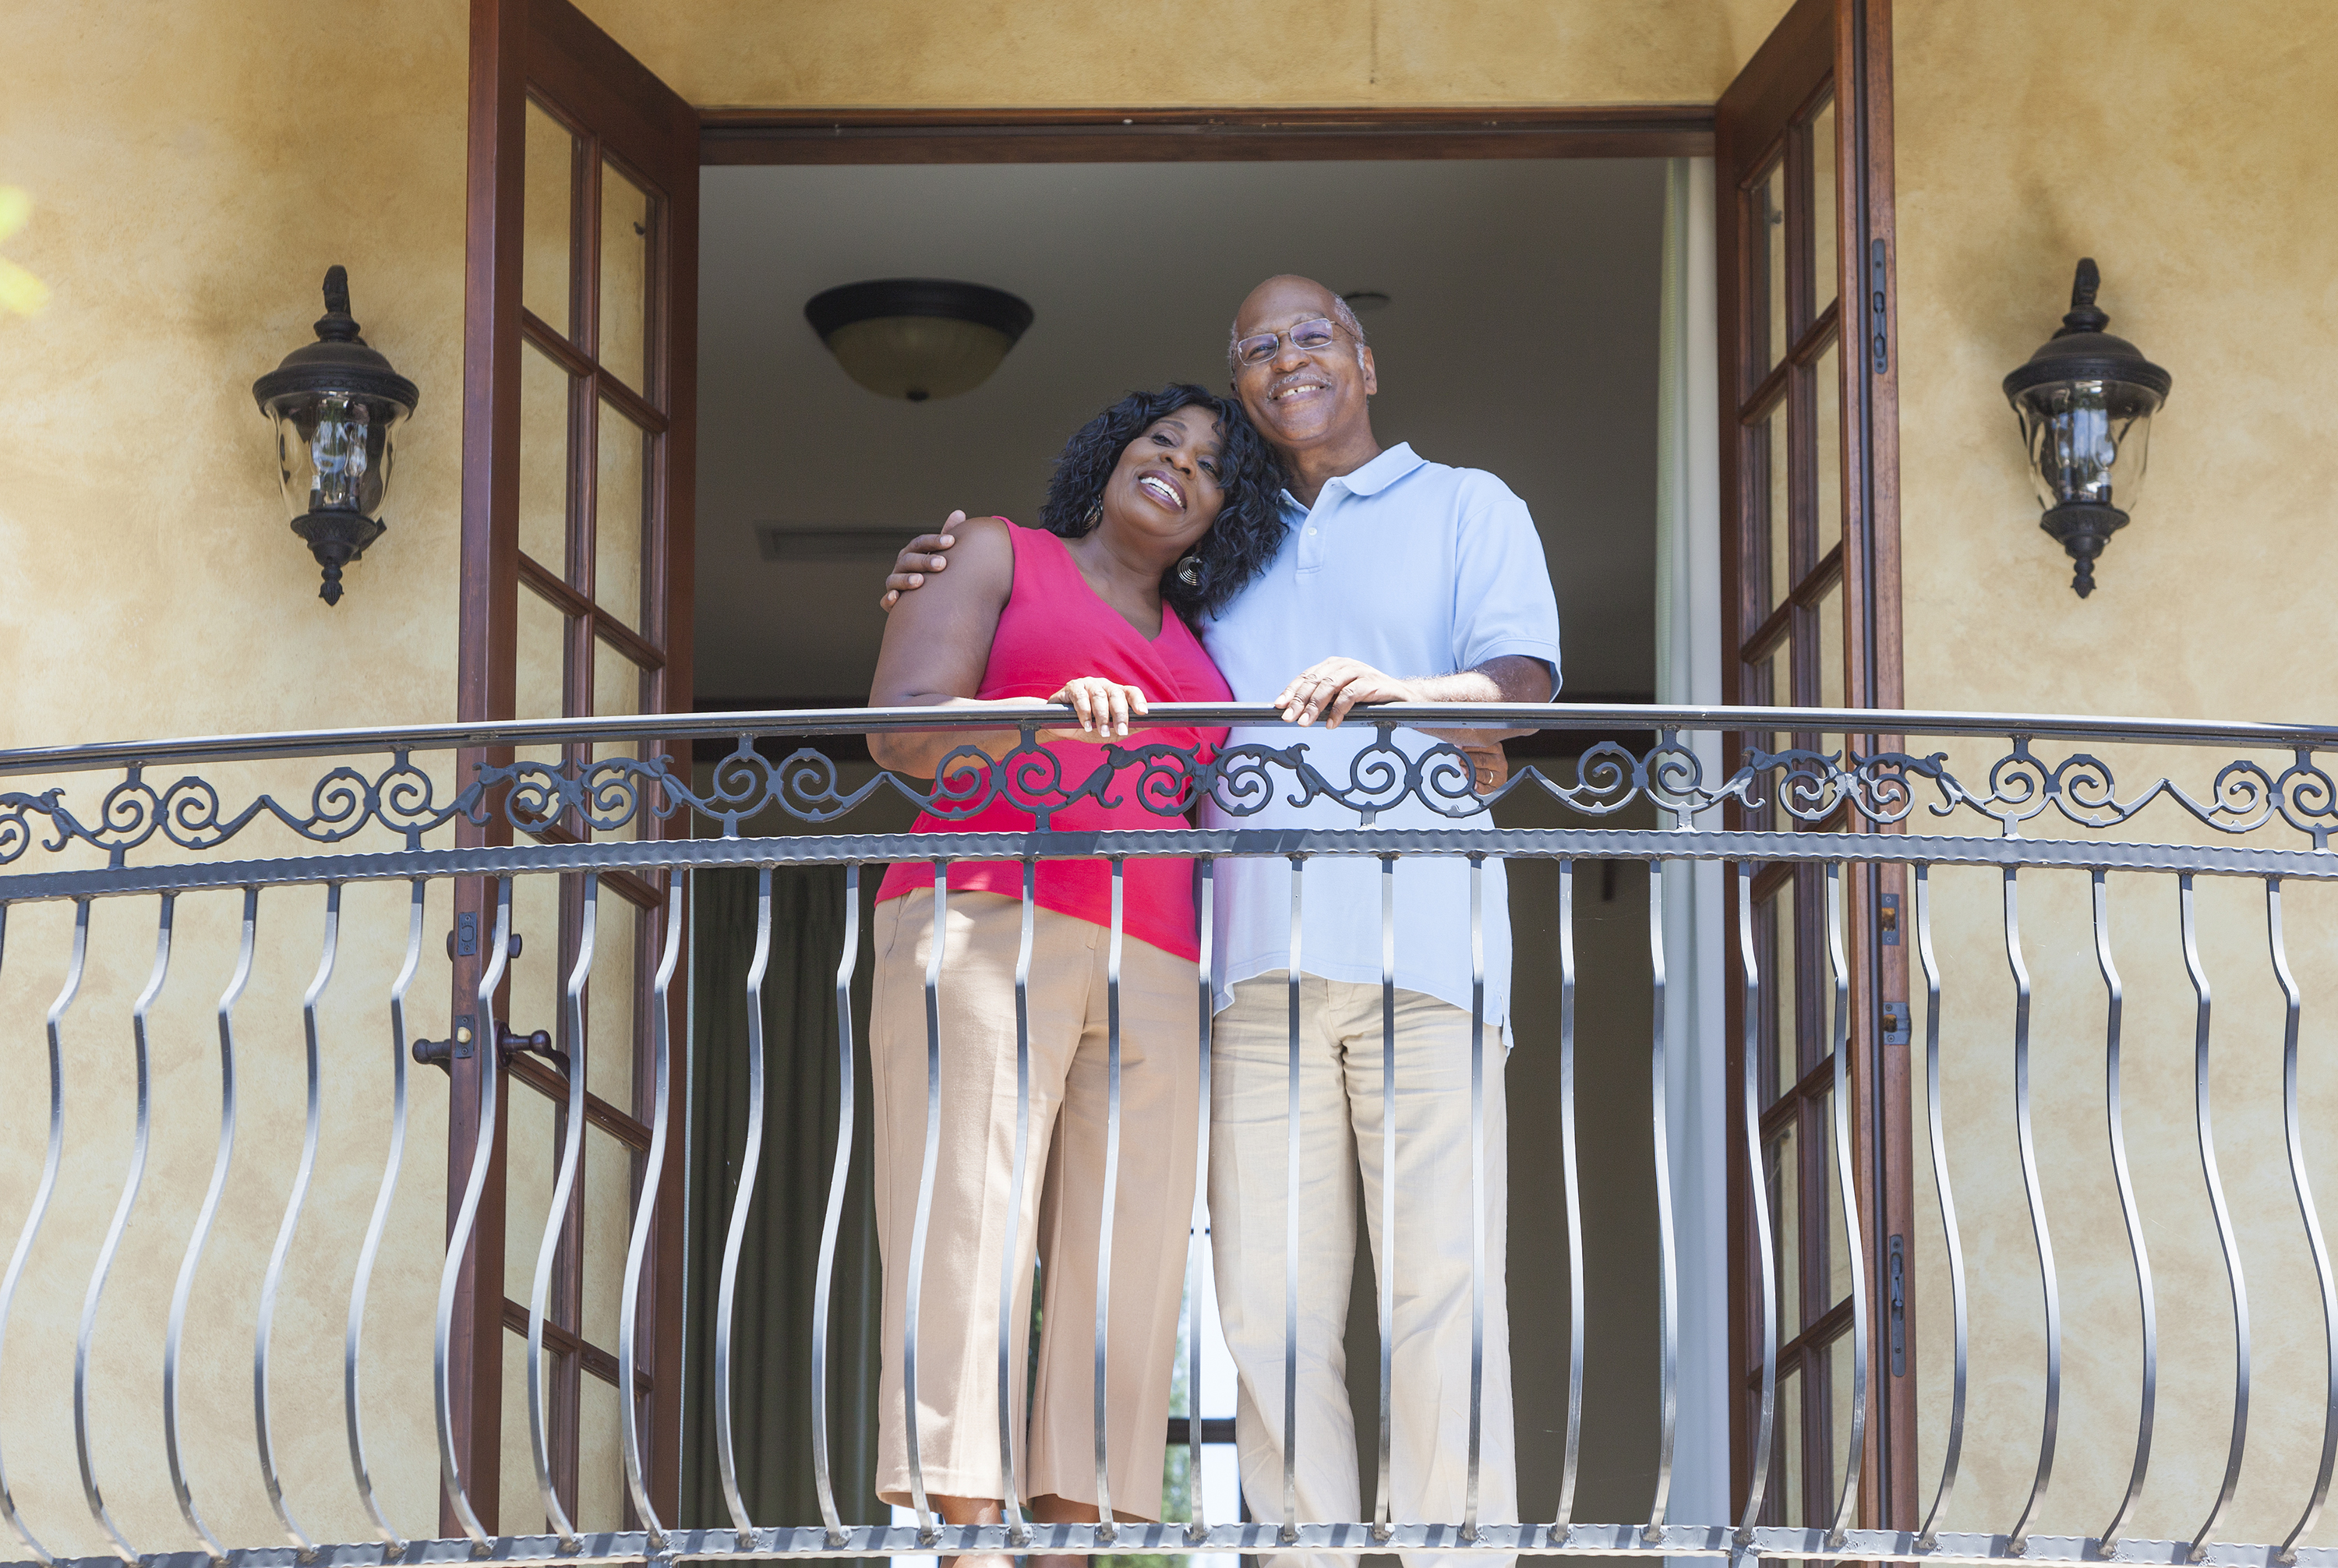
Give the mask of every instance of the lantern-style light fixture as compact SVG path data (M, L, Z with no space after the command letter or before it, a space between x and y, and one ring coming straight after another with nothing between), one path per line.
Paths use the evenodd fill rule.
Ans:
M2069 310L2060 329L2001 384L2023 430L2031 472L2044 511L2039 526L2060 543L2077 564L2071 586L2082 599L2094 591L2094 564L2113 533L2127 524L2129 513L2145 475L2150 418L2163 406L2173 383L2168 371L2148 361L2132 343L2106 332L2109 318L2095 305L2100 274L2092 258L2078 262Z
M1031 307L1015 295L987 286L946 279L891 279L842 285L816 294L804 307L805 317L848 375L864 387L886 397L918 403L968 392L988 378L1035 318Z
M323 571L319 596L330 606L343 596L342 573L385 531L380 515L390 475L392 426L413 413L419 395L414 383L395 373L386 357L365 343L350 313L346 269L334 264L324 276L325 315L313 325L318 341L295 350L252 385L254 399L275 426L282 494L292 530L306 543Z

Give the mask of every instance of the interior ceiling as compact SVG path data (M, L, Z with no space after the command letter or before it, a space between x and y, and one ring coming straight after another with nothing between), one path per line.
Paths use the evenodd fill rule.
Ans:
M957 507L1031 522L1064 440L1128 389L1182 379L1223 387L1228 320L1250 287L1276 271L1307 273L1342 291L1378 290L1392 301L1362 318L1378 361L1375 432L1439 462L1491 469L1528 502L1545 542L1560 609L1569 694L1648 694L1654 687L1656 365L1664 164L1656 160L705 168L702 185L696 683L702 703L865 697L885 620L876 604L890 549ZM917 405L884 399L851 383L804 321L802 302L830 285L899 275L964 279L1008 289L1033 306L1036 320L990 381L962 397ZM827 535L781 560L765 559L756 530L771 525ZM889 546L857 554L836 534L882 531Z

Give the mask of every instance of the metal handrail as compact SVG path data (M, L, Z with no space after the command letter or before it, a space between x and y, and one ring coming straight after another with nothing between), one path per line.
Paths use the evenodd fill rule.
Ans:
M87 770L170 761L263 760L317 755L521 747L555 743L733 738L744 734L821 736L889 730L977 730L1002 727L999 710L870 709L781 710L529 720L260 732L241 735L110 741L0 750L0 777ZM1555 702L1545 704L1384 704L1359 710L1349 719L1412 728L1498 728L1544 730L1761 730L1952 737L2027 737L2274 750L2338 750L2338 725L1937 710ZM1130 724L1134 727L1281 724L1281 712L1271 704L1161 702Z
M2309 1187L2298 1085L2298 1031L2306 996L2286 968L2279 906L2283 879L2338 880L2338 783L2310 756L2338 749L2338 728L1974 713L1621 705L1390 705L1359 710L1349 720L1386 759L1386 736L1370 731L1469 728L1606 732L1577 766L1574 783L1545 778L1530 786L1592 820L1644 801L1667 827L1518 828L1497 824L1487 812L1497 794L1472 798L1466 779L1431 779L1452 748L1407 746L1410 764L1375 780L1361 768L1334 779L1346 759L1320 746L1311 761L1270 705L1162 704L1131 726L1276 725L1277 737L1229 765L1227 748L1211 759L1135 740L1107 754L1095 777L1169 779L1148 805L1163 826L1051 829L1044 809L1031 832L975 831L968 817L930 834L792 831L756 838L757 812L799 806L801 823L840 821L869 795L899 779L838 787L832 760L804 750L758 763L751 740L759 735L839 735L874 730L1023 731L1024 747L988 763L993 770L979 805L1006 792L1004 779L1035 750L1032 731L1061 724L1060 710L826 710L543 720L489 725L421 725L93 745L0 752L0 775L123 769L94 831L73 820L62 790L0 798L17 820L19 855L44 820L63 844L115 848L105 867L0 871L0 916L15 903L73 900L73 947L47 1027L52 1112L47 1171L0 1284L0 1333L40 1228L56 1173L62 1135L63 1027L82 980L93 900L129 894L156 895L166 956L172 898L202 889L241 889L240 958L219 1004L221 1098L218 1155L181 1268L162 1367L166 1461L187 1527L206 1549L202 1554L150 1553L141 1557L112 1523L99 1491L86 1415L92 1328L100 1292L139 1191L143 1134L124 1176L113 1232L103 1245L80 1325L75 1432L85 1501L119 1553L149 1568L383 1568L402 1563L875 1555L1052 1550L1074 1553L1297 1550L1573 1553L1637 1555L2004 1564L2015 1559L2078 1568L2117 1552L2119 1562L2338 1568L2338 1548L2300 1545L2325 1503L2338 1460L2338 1367L2328 1369L2320 1467L2288 1541L2278 1546L2212 1538L2224 1526L2241 1475L2245 1427L2236 1418L2221 1492L2188 1540L2131 1540L2124 1535L2143 1492L2157 1361L2142 1217L2125 1177L2124 1135L2114 1099L2110 1137L2144 1314L2143 1426L2124 1504L2099 1539L2048 1534L2037 1527L2050 1475L2063 1373L2057 1280L2048 1243L2047 1186L2039 1181L2029 1080L2028 982L2017 916L2016 879L2022 870L2089 871L2095 891L2094 940L2112 1007L2104 1043L2116 1095L2121 1000L2110 961L2105 876L2109 871L2175 874L2180 892L2186 969L2196 991L2195 1126L2228 1274L2235 1330L2236 1407L2245 1400L2253 1372L2236 1232L2213 1159L2207 994L2192 902L2197 875L2264 880L2273 971L2287 1007L2282 1098L2296 1210L2313 1259L2325 1345L2338 1346L2338 1288ZM1471 866L1472 1191L1482 1193L1485 1138L1484 862L1545 860L1557 863L1563 1142L1572 1302L1564 1492L1557 1517L1543 1524L1478 1517L1476 1475L1483 1411L1478 1373L1473 1370L1468 1499L1457 1522L1399 1524L1389 1516L1387 1416L1380 1445L1382 1510L1376 1521L1312 1522L1300 1517L1288 1478L1280 1507L1262 1523L1054 1524L1020 1518L1010 1480L1006 1523L990 1526L945 1526L925 1507L918 1528L846 1525L839 1512L827 1445L828 1297L853 1127L853 967L861 869L900 859L1023 862L1026 926L1021 967L1030 965L1030 911L1036 862L1067 856L1110 861L1116 887L1125 858L1268 857L1292 861L1292 971L1298 964L1300 872L1310 861L1373 858L1381 861L1384 1095L1393 1095L1394 862L1403 856L1442 856ZM486 1130L467 1155L470 1178L440 1279L435 1365L441 1477L462 1534L406 1542L376 1503L359 1420L359 1322L404 1136L404 997L423 949L425 891L431 881L461 875L546 877L574 872L584 884L581 946L571 956L566 987L569 1029L581 1035L580 995L591 978L595 877L629 871L669 873L656 980L649 1010L654 1083L651 1144L632 1215L619 1327L621 1389L635 1387L639 1299L654 1204L676 1104L664 1004L683 952L681 932L693 873L721 866L759 868L757 958L749 971L751 1083L762 1073L761 990L771 945L772 867L833 863L847 867L845 946L836 979L837 1057L843 1084L835 1162L828 1179L812 1379L821 1525L764 1525L750 1518L739 1484L729 1419L717 1424L731 1525L685 1530L656 1520L651 1507L638 1413L622 1403L624 1484L645 1531L596 1534L561 1510L545 1437L547 1269L571 1200L584 1080L570 1083L570 1122L528 1309L529 1446L552 1536L496 1536L467 1488L492 1455L470 1455L468 1475L456 1465L450 1413L450 1289L477 1221L480 1178L504 1133ZM1675 1198L1666 1139L1665 925L1659 862L1725 862L1740 916L1744 1097L1749 1170L1762 1161L1758 1013L1773 1004L1756 963L1753 868L1789 861L1822 868L1826 892L1834 1197L1848 1253L1852 1424L1842 1460L1824 1478L1825 1505L1803 1527L1763 1524L1761 1478L1734 1527L1726 1522L1675 1520L1669 1436L1663 1444L1653 1506L1643 1524L1576 1524L1572 1496L1583 1436L1585 1277L1575 1144L1573 878L1577 862L1595 859L1644 861L1651 869L1647 940L1654 1009L1648 1044L1658 1226L1665 1261L1659 1328L1665 1433L1677 1416L1681 1290L1669 1232ZM1866 1418L1870 1314L1883 1310L1866 1271L1881 1267L1879 1240L1860 1229L1852 1132L1853 1004L1846 935L1851 867L1905 862L1916 867L1914 916L1928 1004L1922 1110L1932 1138L1953 1284L1955 1395L1934 1504L1922 1533L1856 1528ZM2007 1534L1939 1530L1960 1464L1965 1386L1973 1331L1966 1312L1960 1220L1948 1190L1940 1020L1945 995L1935 954L1928 872L1934 866L1989 867L2003 878L2004 936L2019 995L2013 1025L2027 1222L2039 1250L2048 1324L2045 1426L2029 1499ZM407 880L405 966L391 994L389 1044L399 1065L391 1146L352 1291L343 1377L351 1475L382 1541L360 1545L320 1544L295 1515L280 1483L268 1405L273 1302L308 1193L319 1135L319 1007L340 936L339 891L364 880ZM307 1052L307 1115L300 1170L278 1227L254 1340L257 1437L265 1487L290 1548L225 1546L202 1520L182 1451L178 1382L188 1293L203 1258L233 1148L237 1112L234 1009L252 972L261 889L302 885L326 889L323 941L315 978L302 1002ZM742 777L727 788L661 759L610 758L479 769L457 802L439 803L427 791L410 813L419 827L393 818L382 803L414 770L408 752L718 737L738 748L714 768ZM173 786L142 779L139 769L165 763L395 752L398 762L378 779L338 768L315 787L342 789L347 808L311 802L310 817L260 799L230 822L217 812L217 790L191 778ZM167 817L174 798L214 812L215 838L201 820L181 848L209 850L231 838L244 821L274 821L329 853L128 865L125 850L146 841L122 828L122 846L105 838L113 802ZM2121 796L2107 766L2086 755L2084 742L2235 747L2295 752L2294 766L2230 760L2197 799L2164 778ZM2053 803L2081 828L2120 828L2160 799L2234 842L2151 841L2117 832L2068 838L2024 837L2024 827ZM655 838L582 835L578 842L531 840L532 824L599 814L641 824L693 810L722 837ZM752 1152L742 1161L721 1276L716 1385L728 1392L728 1334L743 1222L759 1175ZM1759 1443L1789 1441L1773 1407L1784 1334L1780 1302L1765 1298L1756 1334L1764 1412ZM2012 752L1980 769L1893 750L1900 736L2012 739ZM1755 738L1737 772L1721 780L1700 772L1712 751L1691 751L1684 731L1736 730ZM1865 832L1868 824L1923 828L1903 791L1921 786L1938 795L1937 818L1989 820L1997 833ZM423 835L502 809L519 840L504 846L426 845ZM512 885L498 887L490 960L473 994L483 1018L506 962ZM1775 1279L1780 1232L1758 1181L1752 1238L1765 1281ZM1891 738L1831 757L1815 748L1765 752L1777 734ZM1473 1240L1472 1332L1482 1338L1488 1277L1480 1196ZM0 1518L39 1561L50 1560L0 1472ZM1256 812L1261 789L1280 805L1327 800L1340 809L1302 822ZM1095 782L1053 777L1025 789L1066 801L1103 799ZM356 830L378 823L407 833L404 849L341 848ZM142 1054L145 1011L164 985L162 957L130 1018ZM1169 825L1194 799L1214 799L1222 815L1194 828ZM1197 975L1205 1063L1212 991L1206 945ZM1286 1279L1285 1367L1294 1366L1296 1276ZM478 1126L492 1130L496 1074L481 1074ZM1444 826L1419 827L1420 815L1390 816L1391 801L1434 810ZM538 803L513 821L506 798L535 789ZM2261 827L2289 827L2311 839L2249 839ZM2034 755L2031 743L2074 742L2059 760ZM997 1362L1003 1413L1010 1363L1002 1334ZM1102 1306L1096 1328L1098 1400L1105 1357ZM1014 1279L1002 1272L1000 1323L1007 1323ZM1386 1356L1392 1316L1383 1279L1380 1320ZM936 1093L928 1065L927 1146L931 1151ZM1115 1018L1121 979L1116 959L1106 969ZM1012 1476L1012 1429L1002 1428L1002 1466ZM1121 1110L1108 1110L1108 1148L1116 1148ZM1109 1278L1110 1232L1105 1230L1098 1292ZM947 877L933 906L938 930L946 912ZM1297 1427L1289 1386L1284 1390L1285 1431ZM1121 941L1121 906L1116 896L1111 952ZM89 1002L75 1014L75 1032L89 1028ZM1103 1422L1096 1420L1099 1472L1104 1470ZM1744 811L1742 818L1714 818L1713 807ZM1393 1142L1383 1142L1384 1168L1394 1169ZM594 832L612 835L612 822L589 820ZM1294 1200L1285 1221L1295 1229L1302 1214ZM1201 1079L1201 1106L1211 1103L1208 1078Z

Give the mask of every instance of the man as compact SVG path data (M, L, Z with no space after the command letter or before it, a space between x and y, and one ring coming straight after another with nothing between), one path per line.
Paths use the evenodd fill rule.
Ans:
M1344 1344L1361 1171L1364 1212L1380 1279L1392 1264L1381 1230L1383 1182L1394 1184L1391 1519L1459 1522L1466 1507L1473 1327L1472 870L1465 858L1404 858L1395 870L1395 1171L1383 1171L1381 864L1372 858L1329 857L1305 862L1302 880L1299 1226L1293 1490L1300 1521L1355 1521L1361 1514L1354 1424L1345 1382ZM1524 504L1489 474L1435 465L1376 439L1367 400L1379 390L1373 351L1346 303L1316 281L1283 275L1254 289L1238 312L1228 350L1234 392L1284 462L1289 533L1273 563L1203 630L1237 701L1272 701L1287 726L1325 725L1307 740L1307 760L1336 785L1377 735L1370 723L1340 725L1360 703L1546 702L1558 684L1557 613L1540 544ZM1253 1517L1280 1520L1285 1498L1285 1267L1289 1258L1292 864L1227 858L1216 863L1217 1014L1213 1025L1210 1207L1220 1314L1242 1382L1236 1432L1244 1488ZM1503 1081L1509 967L1506 887L1498 860L1482 871L1485 1271L1478 1519L1509 1522L1517 1514L1504 1267L1507 1197ZM1236 818L1205 804L1203 827L1349 828L1356 815L1330 800L1293 808L1280 789L1263 810ZM948 535L926 535L902 553L885 603L945 567ZM1452 820L1416 799L1377 813L1380 828L1491 828L1488 816ZM1479 789L1499 782L1498 731L1454 736L1471 749ZM1295 738L1282 726L1236 729L1229 744L1282 746ZM1399 744L1417 757L1431 741L1419 731L1398 731Z

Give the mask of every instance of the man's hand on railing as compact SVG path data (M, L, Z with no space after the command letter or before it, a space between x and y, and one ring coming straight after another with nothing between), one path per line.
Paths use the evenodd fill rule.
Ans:
M1354 659L1338 656L1317 662L1293 678L1273 701L1286 721L1304 727L1322 716L1327 728L1336 729L1357 705L1381 703L1547 701L1553 672L1539 659L1504 655L1452 676L1398 679ZM1471 759L1473 789L1481 795L1497 790L1508 779L1508 765L1502 740L1528 732L1460 729L1427 731L1461 749Z

